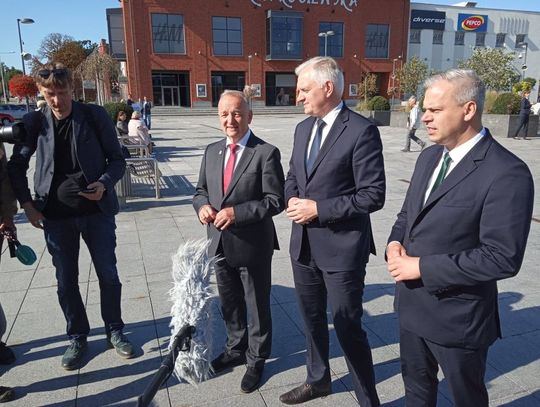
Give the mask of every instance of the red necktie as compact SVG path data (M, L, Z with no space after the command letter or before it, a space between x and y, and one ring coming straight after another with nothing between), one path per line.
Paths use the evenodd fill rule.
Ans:
M223 181L223 189L224 193L226 192L232 179L236 160L236 150L238 146L237 144L229 144L230 154L224 170Z

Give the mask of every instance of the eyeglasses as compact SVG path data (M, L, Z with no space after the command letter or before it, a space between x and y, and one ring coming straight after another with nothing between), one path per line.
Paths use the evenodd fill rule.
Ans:
M68 70L64 68L56 68L51 70L49 69L45 69L38 71L38 75L44 79L48 79L49 78L51 74L53 74L60 77L62 76L66 76L68 72Z

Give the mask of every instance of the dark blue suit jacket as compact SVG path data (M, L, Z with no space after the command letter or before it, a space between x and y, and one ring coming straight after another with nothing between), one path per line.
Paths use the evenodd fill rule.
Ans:
M119 206L114 186L124 173L126 164L116 134L114 124L102 106L88 105L83 106L77 102L73 102L72 114L74 138L76 142L76 154L81 168L88 184L97 181L103 182L106 190L101 200L97 202L101 211L106 214L113 215L118 212ZM36 152L36 166L34 176L34 184L35 196L34 204L37 210L42 211L45 207L54 173L54 130L51 110L47 107L41 112L32 112L22 117L28 134L25 143L15 145L12 156L8 164L8 170L12 185L18 200L22 204L32 200L26 174L31 156Z
M330 272L355 270L367 263L370 252L375 254L375 247L372 234L369 214L383 207L385 199L385 178L381 139L377 127L368 120L344 106L340 112L319 152L311 174L306 174L305 161L310 136L316 117L309 117L296 126L294 145L285 187L286 204L291 197L309 198L317 202L318 218L304 226L293 223L290 244L290 254L293 259L298 260L301 252L303 240L308 238L312 256L320 269Z
M409 256L420 257L421 280L397 283L395 305L399 315L401 327L440 345L473 348L490 345L500 334L497 295L497 281L517 274L522 263L532 215L534 192L533 180L526 164L495 141L488 132L452 171L424 205L423 201L429 180L442 155L443 146L433 146L423 151L418 158L405 201L390 234L389 240L402 242Z

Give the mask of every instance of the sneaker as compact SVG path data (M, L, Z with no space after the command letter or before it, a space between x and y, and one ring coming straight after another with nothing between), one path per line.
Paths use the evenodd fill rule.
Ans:
M72 339L70 344L66 350L62 358L61 366L66 370L73 370L79 367L81 361L87 349L87 340L86 336L81 336L76 338Z
M110 334L107 338L107 340L109 347L114 348L119 356L127 359L131 358L135 355L132 344L131 344L126 336L120 331L115 331Z
M15 356L11 349L4 344L6 343L0 342L0 364L7 365L13 363L15 360Z
M8 387L0 386L0 403L2 403L10 401L14 399L15 395L14 390Z

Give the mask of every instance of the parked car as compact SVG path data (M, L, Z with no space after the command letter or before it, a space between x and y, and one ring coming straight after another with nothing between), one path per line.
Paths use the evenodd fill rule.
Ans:
M0 107L0 113L8 114L18 120L22 119L22 118L26 113L26 108L25 106L9 104L1 104Z
M8 114L0 113L0 122L2 126L4 126L12 123L15 121L14 117Z

